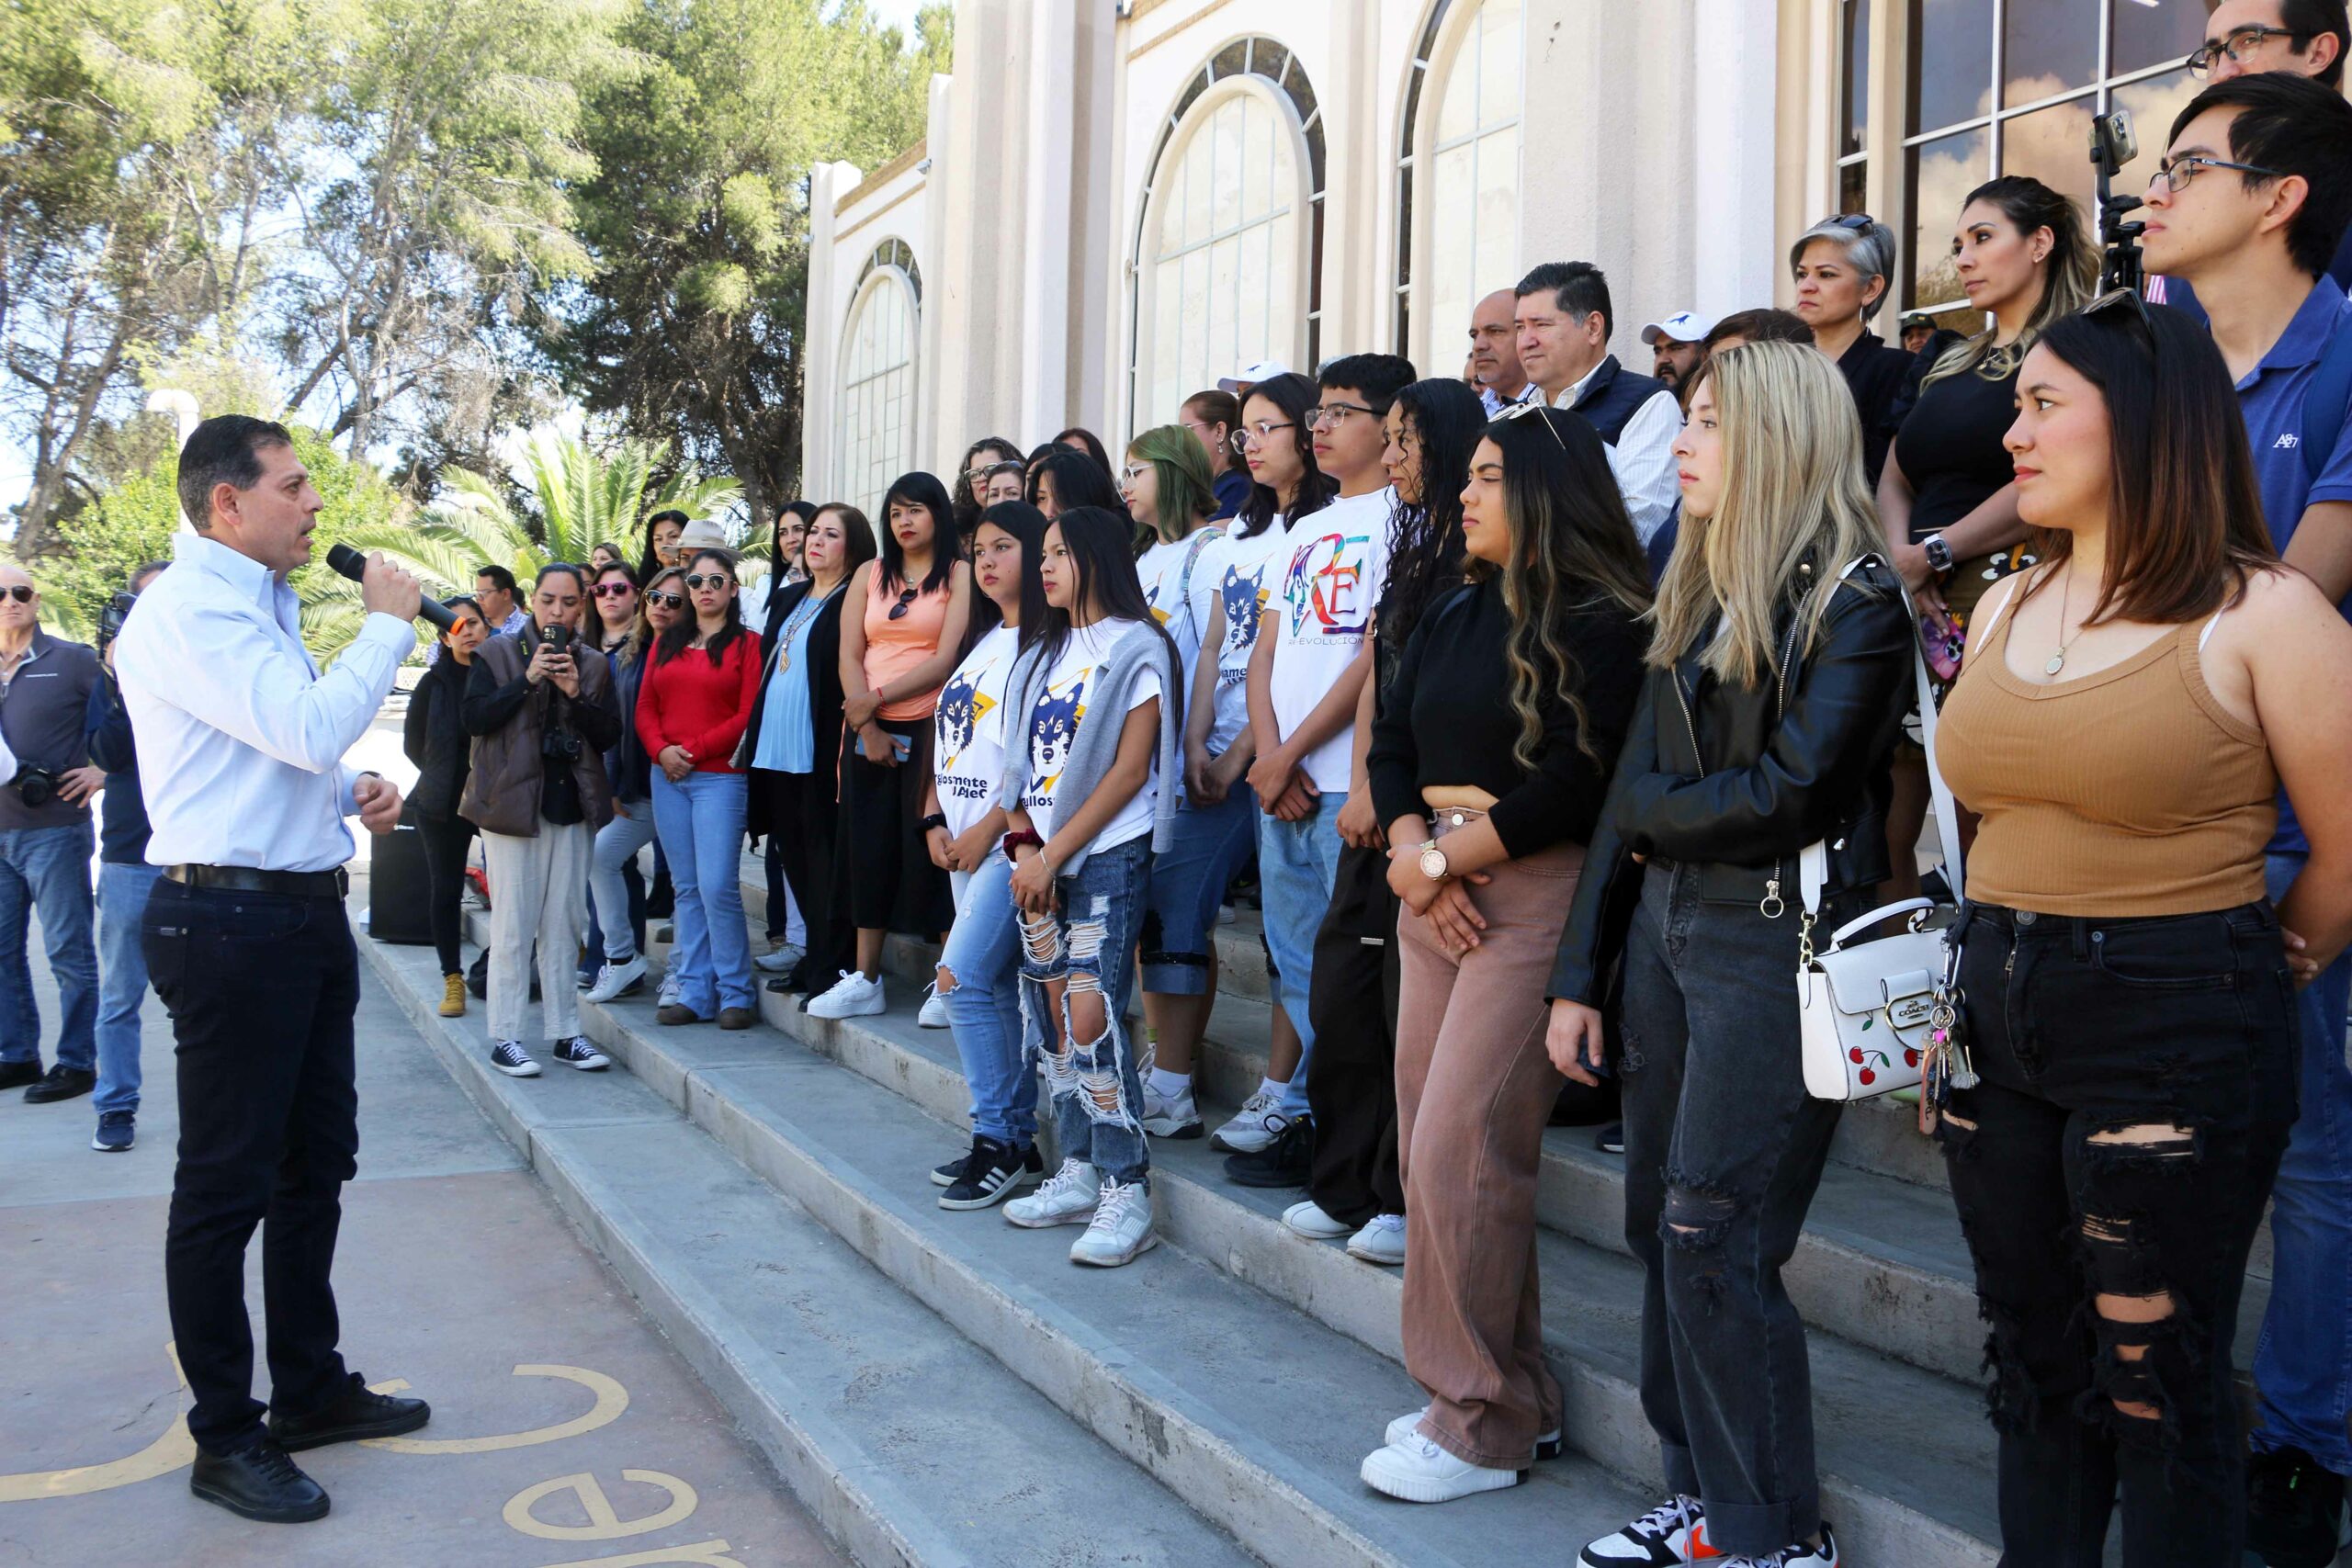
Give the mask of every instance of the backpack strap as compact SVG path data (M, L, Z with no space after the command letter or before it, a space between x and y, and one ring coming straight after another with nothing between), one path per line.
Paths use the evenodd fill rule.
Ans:
M2299 435L2300 449L2308 479L2316 481L2337 445L2352 399L2352 330L2340 323L2326 349L2303 400Z
M1225 536L1225 529L1217 527L1204 526L1195 530L1181 567L1178 587L1177 606L1180 613L1189 617L1191 614L1190 585L1199 556L1213 539Z

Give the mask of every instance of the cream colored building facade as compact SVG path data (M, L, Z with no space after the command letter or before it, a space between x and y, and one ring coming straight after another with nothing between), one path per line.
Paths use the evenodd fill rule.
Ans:
M1953 304L1948 238L1965 191L1996 173L2033 173L2090 203L2089 118L2115 105L2133 108L2147 152L2126 177L2139 189L2174 108L2194 90L2181 62L2203 33L2203 0L958 0L955 73L933 80L926 140L870 174L842 163L814 171L803 494L872 505L897 473L922 467L945 476L972 439L1002 434L1025 448L1072 424L1094 429L1114 450L1136 430L1173 419L1182 398L1260 358L1306 370L1342 352L1399 351L1428 375L1461 372L1470 304L1544 259L1594 260L1611 277L1620 357L1646 369L1639 326L1686 307L1712 314L1789 299L1786 247L1812 221L1838 210L1876 213L1905 240L1886 312Z

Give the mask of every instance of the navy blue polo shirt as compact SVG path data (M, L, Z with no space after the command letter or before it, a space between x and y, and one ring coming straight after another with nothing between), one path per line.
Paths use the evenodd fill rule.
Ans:
M2250 373L2236 383L2267 525L2275 546L2283 555L2307 506L2320 502L2352 502L2352 417L2339 432L2312 432L2313 438L2332 442L2331 452L2314 481L2302 451L2303 406L2308 389L2331 343L2352 317L2346 292L2331 276L2321 276L2282 334ZM2278 831L2271 845L2273 852L2307 852L2309 845L2290 805L2282 796ZM2340 607L2352 618L2352 597Z

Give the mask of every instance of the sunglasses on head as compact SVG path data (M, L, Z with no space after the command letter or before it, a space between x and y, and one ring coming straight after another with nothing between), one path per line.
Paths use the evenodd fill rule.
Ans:
M37 590L28 585L19 584L10 586L1 591L19 604L30 604L37 596Z
M893 621L900 619L906 615L919 591L913 587L908 587L901 592L897 602L888 612L887 618Z
M1552 421L1542 416L1549 411L1544 402L1532 399L1509 406L1497 415L1493 423L1497 423L1531 417L1553 436L1563 451L1566 450L1565 439Z
M647 604L675 609L682 607L685 602L684 596L675 592L656 591L648 592L645 597Z
M600 598L617 598L635 592L628 582L609 582L596 585L592 591L594 596Z
M1876 226L1876 220L1867 212L1841 215L1828 220L1833 225L1857 231L1865 231Z

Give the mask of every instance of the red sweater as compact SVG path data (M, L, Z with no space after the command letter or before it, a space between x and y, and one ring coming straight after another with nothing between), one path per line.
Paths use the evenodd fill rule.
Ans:
M649 667L638 696L635 720L639 739L657 766L662 750L678 744L694 756L697 772L736 773L730 760L752 713L760 683L763 653L759 636L747 629L730 642L715 668L705 649L689 649Z

